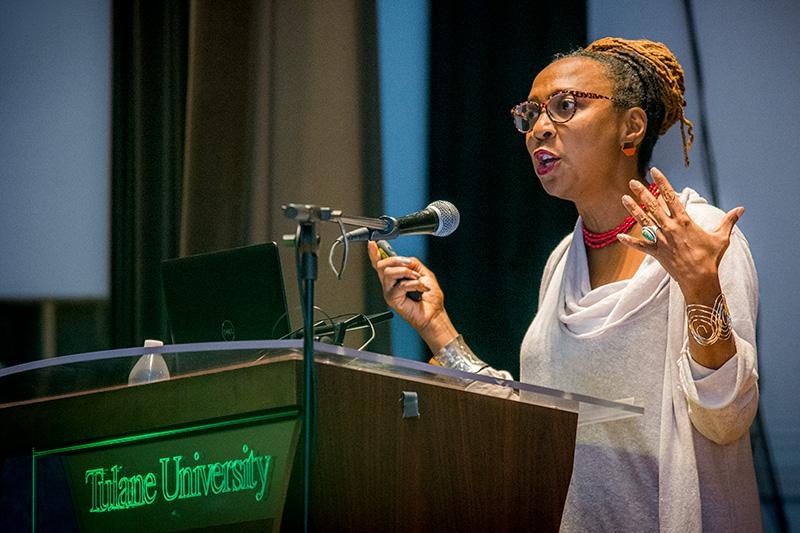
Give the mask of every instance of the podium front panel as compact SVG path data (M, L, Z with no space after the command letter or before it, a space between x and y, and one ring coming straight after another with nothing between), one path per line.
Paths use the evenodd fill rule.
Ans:
M296 410L166 431L132 435L119 439L84 443L60 450L35 451L32 457L33 488L32 501L32 523L35 529L47 530L57 517L60 523L73 523L82 531L107 531L176 530L237 524L258 526L262 531L277 530L280 523L300 426ZM67 492L72 502L71 512L64 508L60 517L53 516L51 497Z
M46 531L48 524L74 524L82 530L135 529L163 530L224 527L291 530L297 515L298 457L302 400L302 344L298 341L248 341L126 349L62 357L0 370L0 426L13 429L0 442L0 457L29 479L13 479L8 483L31 487L26 501L14 500L15 508L26 506L29 519ZM352 530L372 526L387 531L487 528L557 530L569 481L577 425L642 415L642 407L509 380L501 380L392 357L316 343L317 420L312 478L312 519L321 528ZM128 373L143 353L161 353L171 374L168 380L129 386ZM403 398L416 397L417 409L404 409Z

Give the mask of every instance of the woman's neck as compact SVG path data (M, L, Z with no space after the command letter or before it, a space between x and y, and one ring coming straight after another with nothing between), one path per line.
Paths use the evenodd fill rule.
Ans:
M620 200L624 194L631 194L628 185L628 180L617 180L618 185L614 187L605 186L602 191L593 191L582 201L574 202L583 222L584 227L590 231L597 233L607 231L617 227L630 215ZM644 258L644 254L612 241L610 245L600 248L593 248L587 247L588 268L590 277L590 286L594 288L623 279L630 279L635 273ZM637 222L629 232L636 232L639 227Z
M583 222L584 227L593 232L603 232L615 228L630 215L622 203L622 195L631 193L628 184L628 180L615 180L616 185L612 187L608 186L599 191L593 191L575 202L576 208ZM644 183L646 184L644 178L638 178Z

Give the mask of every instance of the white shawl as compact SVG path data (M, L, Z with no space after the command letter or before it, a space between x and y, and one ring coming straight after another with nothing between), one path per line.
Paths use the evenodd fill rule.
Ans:
M755 269L746 239L736 227L720 268L720 278L731 312L737 352L723 367L715 371L704 369L692 361L689 354L684 301L679 286L664 273L669 285L669 302L659 450L659 514L660 530L666 532L735 531L757 531L761 529L760 510L750 447L748 429L755 415L758 398L755 341L755 329L758 289ZM564 277L576 272L576 265L570 263L581 257L580 253L567 253L577 240L569 234L551 254L545 269L540 290L540 312L559 312L567 327L590 336L607 325L624 319L637 309L635 304L614 306L614 297L597 302L606 316L596 310L574 308L576 301L566 301L578 313L568 318L562 310L541 309L543 298L551 282L562 283ZM694 191L687 188L680 195L694 221L707 230L716 229L724 213L708 204ZM643 268L653 268L654 260L643 261ZM662 285L651 280L649 291ZM588 324L578 324L582 317Z

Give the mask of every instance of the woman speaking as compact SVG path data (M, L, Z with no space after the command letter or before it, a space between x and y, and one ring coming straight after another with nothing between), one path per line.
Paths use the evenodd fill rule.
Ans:
M521 381L608 398L634 397L645 405L644 417L578 428L574 467L561 525L562 531L755 531L762 529L748 430L758 403L755 332L758 291L756 274L747 241L735 225L745 209L739 207L725 213L712 206L689 187L677 193L658 169L648 169L655 142L676 122L680 123L685 164L693 137L691 122L684 117L684 72L672 53L662 43L605 38L553 61L536 76L527 100L512 108L514 123L523 136L536 174L547 194L573 202L579 214L574 231L555 248L546 264L540 286L538 311L522 342L520 357ZM470 349L445 312L443 294L433 273L415 258L393 257L382 259L375 245L370 243L370 259L378 274L387 303L419 332L438 364L510 379L510 374L487 367ZM406 296L411 290L423 292L419 302Z

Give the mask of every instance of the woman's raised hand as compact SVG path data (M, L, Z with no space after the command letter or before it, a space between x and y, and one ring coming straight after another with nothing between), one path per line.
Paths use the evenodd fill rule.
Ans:
M397 256L382 259L377 246L374 242L368 242L368 253L373 267L378 274L386 303L419 332L423 339L434 353L451 340L456 337L457 333L445 311L443 293L432 271L416 258ZM414 290L421 293L420 301L416 301L406 295Z
M632 180L629 187L639 200L638 204L628 194L622 197L623 204L642 226L656 226L655 240L650 241L621 234L617 237L623 244L635 248L656 258L670 275L679 285L687 300L713 300L719 292L718 266L729 245L732 229L745 210L740 206L727 212L717 229L709 233L696 224L686 212L677 195L667 179L658 169L653 168L650 173L660 191L660 202L640 182Z

